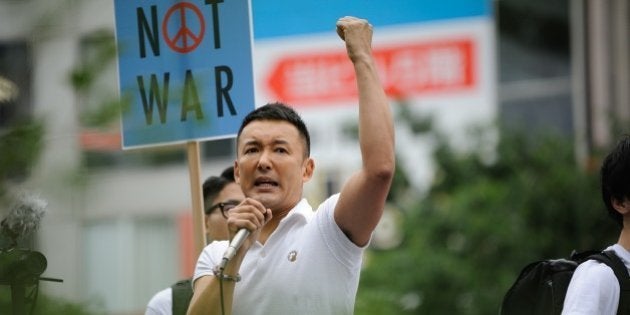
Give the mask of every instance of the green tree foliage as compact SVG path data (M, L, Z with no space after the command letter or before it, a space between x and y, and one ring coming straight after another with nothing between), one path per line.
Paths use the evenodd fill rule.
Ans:
M0 221L9 213L15 191L11 189L17 187L31 175L33 167L37 164L45 144L44 138L46 130L44 121L35 117L31 112L27 114L21 113L10 118L0 129ZM61 314L74 315L101 314L100 308L95 307L94 303L86 304L70 302L63 299L49 296L39 290L38 285L42 282L14 278L15 270L10 267L15 263L9 254L13 249L11 238L4 231L0 231L0 314L22 314L45 315ZM95 80L96 72L103 69L93 62L89 69L83 68L72 73L72 84L77 92L81 92L90 87L91 82ZM101 120L110 119L113 105L92 114L97 123ZM33 244L32 234L21 238L16 247L25 250L32 250ZM97 58L112 57L116 54L99 47L104 53ZM0 98L0 106L10 106L10 103L3 102ZM18 264L24 264L21 260ZM17 265L19 269L23 265Z
M41 139L43 131L43 124L37 121L17 123L4 130L0 129L0 201L5 193L7 181L24 178L28 174L31 167L37 160L41 151L42 147Z
M571 144L567 139L544 135L531 136L502 131L492 162L488 162L487 153L458 154L444 140L438 141L434 156L437 173L428 195L408 208L403 225L405 240L400 247L388 251L370 252L362 276L356 308L356 314L498 314L502 298L523 267L531 261L568 256L572 250L603 248L616 240L618 229L607 217L599 192L597 172L583 171L576 165Z
M104 314L100 307L89 305L76 303L72 303L56 298L52 298L44 295L38 294L36 288L30 284L25 287L25 294L26 298L20 309L24 314L37 315L95 315ZM9 285L0 285L0 314L16 314L16 309L11 300L11 290Z

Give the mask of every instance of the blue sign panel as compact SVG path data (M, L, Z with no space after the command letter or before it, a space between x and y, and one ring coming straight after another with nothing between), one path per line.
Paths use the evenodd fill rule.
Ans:
M375 26L392 25L485 16L491 16L493 1L487 0L397 0L393 1L337 0L274 0L272 1L254 1L253 6L254 30L254 37L258 39L315 33L331 32L337 19L345 15L355 16L368 19Z
M127 105L122 111L122 135L124 148L182 142L197 139L223 138L235 135L244 116L255 108L252 62L252 34L250 4L249 0L192 0L186 1L164 0L115 0L116 29L119 64L119 81L121 96Z

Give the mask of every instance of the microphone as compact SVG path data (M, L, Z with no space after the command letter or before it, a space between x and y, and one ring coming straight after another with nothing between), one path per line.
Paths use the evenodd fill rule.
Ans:
M222 272L224 270L227 264L235 255L237 251L242 245L243 243L249 235L250 231L246 229L242 228L237 231L237 233L231 241L223 256L221 263L219 264L219 268Z
M0 221L0 233L10 238L11 242L9 246L11 249L17 245L18 239L26 237L33 233L38 227L47 206L47 202L37 196L25 193L21 193L14 201L10 208L9 213Z

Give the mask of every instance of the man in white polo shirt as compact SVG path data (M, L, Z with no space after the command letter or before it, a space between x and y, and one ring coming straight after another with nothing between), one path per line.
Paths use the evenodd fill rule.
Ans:
M336 314L352 314L358 285L362 254L381 216L395 169L393 122L386 96L379 80L371 49L372 27L366 20L346 16L337 21L337 32L345 44L347 54L354 68L358 88L359 110L359 137L362 165L343 186L341 192L327 199L314 211L302 196L303 186L312 176L315 162L310 157L310 141L307 129L299 116L290 107L278 103L268 104L255 110L244 119L237 137L237 158L235 162L235 177L247 198L228 212L228 227L232 239L239 229L247 229L250 233L233 258L222 267L222 258L228 246L228 241L214 242L206 247L200 255L194 275L194 293L188 314Z
M605 264L594 260L588 260L578 266L571 279L564 302L562 315L599 315L630 314L630 303L627 292L622 292L619 280L612 269ZM605 250L612 250L630 272L630 135L624 135L618 142L614 149L603 160L600 172L602 198L606 207L608 214L620 227L619 237L616 244L611 245Z

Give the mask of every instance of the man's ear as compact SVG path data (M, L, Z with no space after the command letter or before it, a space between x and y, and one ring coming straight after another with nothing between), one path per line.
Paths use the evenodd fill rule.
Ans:
M619 200L614 198L612 198L612 205L615 210L620 213L620 214L625 215L630 212L630 200L624 196L623 200Z
M206 233L207 235L210 228L210 215L204 215L204 218L205 230Z
M240 185L240 180L238 164L238 160L235 160L234 163L233 172L234 178L236 183Z
M314 172L315 164L314 166L314 161L312 158L308 157L304 162L303 167L303 183L308 182L312 177Z

